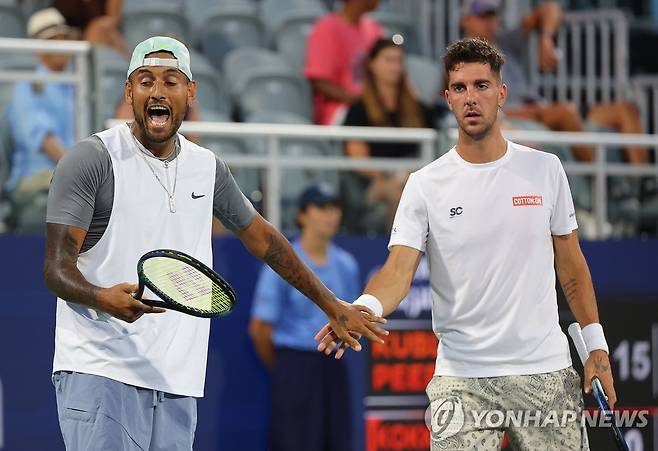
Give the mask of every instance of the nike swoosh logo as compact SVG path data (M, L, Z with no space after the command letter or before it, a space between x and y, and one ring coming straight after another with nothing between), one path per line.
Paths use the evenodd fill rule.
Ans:
M197 199L205 196L205 194L197 195L196 196L194 192L193 191L191 195L192 199Z

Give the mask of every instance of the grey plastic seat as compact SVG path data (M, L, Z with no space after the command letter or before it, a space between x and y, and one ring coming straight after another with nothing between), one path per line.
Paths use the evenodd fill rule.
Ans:
M381 10L377 10L367 15L371 18L377 21L382 26L385 36L393 36L395 33L401 35L404 39L404 44L407 54L421 54L418 36L414 29L414 25L391 11Z
M188 25L180 5L174 2L160 1L149 1L147 2L126 2L134 4L128 10L124 11L123 26L126 41L131 48L151 36L158 35L173 37L185 43L189 40Z
M277 109L297 114L309 118L311 114L310 97L302 79L289 73L264 70L250 79L240 97L240 111L245 115L253 112Z
M202 138L201 145L211 150L219 156L234 154L243 154L247 152L246 148L242 139L233 137L213 136L203 136ZM199 118L201 121L220 122L231 122L228 116L215 110L209 110L201 108L199 111Z
M26 26L24 17L19 6L13 2L5 0L0 1L0 37L22 38L26 36Z
M307 43L310 33L314 24L325 12L318 10L301 9L299 10L291 10L286 16L282 17L280 22L275 28L270 30L270 40L279 53L282 54L291 65L293 71L301 74L303 69L306 55Z
M429 106L434 105L437 99L441 94L441 90L443 82L443 72L441 66L430 59L414 55L407 55L405 60L407 76L419 100Z
M220 3L207 10L201 22L194 26L194 32L193 41L216 67L222 67L225 56L233 50L240 47L260 47L264 45L264 37L265 31L256 6L250 2L238 3Z
M262 68L282 70L288 69L288 64L281 56L271 51L262 48L250 47L243 47L234 50L228 54L223 63L223 72L229 85L233 89L240 91L244 88L245 83L258 68Z
M209 16L209 12L218 6L224 6L247 5L251 7L257 7L257 2L254 0L185 0L183 3L184 13L190 26L193 28L197 28L201 26ZM180 2L180 0L172 0L176 1Z
M197 104L203 110L210 110L221 114L227 117L230 116L232 110L231 99L224 89L224 85L222 81L223 77L220 70L216 68L207 60L203 54L191 51L191 70L197 86Z
M232 155L245 155L249 153L248 147L243 139L234 137L222 136L202 136L201 145L211 150L220 158ZM231 171L242 191L254 204L258 204L261 199L253 197L255 192L258 197L260 194L260 172L257 168L231 167ZM202 109L199 113L200 121L225 122L230 122L230 119L225 115L216 111Z
M295 229L295 216L297 208L297 200L302 191L309 185L321 182L329 183L337 189L338 181L338 173L334 170L328 170L296 168L283 170L281 191L282 227L284 231L291 231ZM317 157L333 155L334 151L331 147L322 141L298 139L281 139L280 144L281 155L287 156L310 157ZM307 118L284 111L260 111L247 117L246 122L254 123L297 124L311 124ZM251 151L264 154L266 150L266 142L262 139L251 139L246 141Z
M262 0L260 5L261 9L261 17L268 31L276 30L280 26L292 15L298 15L304 12L310 14L322 15L328 12L324 3L320 0Z
M99 45L92 48L92 70L93 82L92 99L94 103L94 129L99 130L104 129L106 120L115 117L115 112L123 97L126 74L129 63L125 57L111 48Z
M291 70L288 63L279 55L263 49L247 48L240 48L230 53L226 58L224 64L226 78L230 93L243 116L262 110L279 110L294 113L310 119L311 110L309 89L305 80Z
M23 17L23 18L27 19L35 12L52 6L53 1L51 0L0 0L0 4L6 2L15 4L19 4Z

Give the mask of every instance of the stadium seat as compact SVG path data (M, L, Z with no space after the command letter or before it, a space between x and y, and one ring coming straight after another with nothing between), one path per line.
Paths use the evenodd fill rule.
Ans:
M22 13L24 18L27 19L35 12L52 6L53 1L51 0L4 0L10 3L19 4ZM3 2L0 0L0 4Z
M243 154L247 152L244 142L241 139L233 137L213 136L202 136L202 145L220 156L230 154ZM201 108L199 112L199 117L200 121L219 122L231 122L228 116L215 110L209 110Z
M232 114L232 107L230 98L223 87L221 70L217 69L207 60L203 54L191 51L191 68L197 87L197 104L203 110L207 110L214 111L228 117Z
M184 12L190 25L195 28L201 26L208 16L210 11L218 6L224 6L247 5L256 7L257 3L255 0L186 0L183 2L184 8ZM173 0L177 2L181 0Z
M231 86L239 90L244 88L244 84L250 78L252 70L256 68L264 68L280 70L284 70L288 68L288 64L285 60L275 53L264 49L251 47L244 47L232 51L226 58L223 65L223 71L225 75L227 83Z
M293 73L288 64L281 56L267 50L244 47L233 51L226 58L224 64L224 71L231 95L242 116L246 116L257 111L266 110L282 110L310 118L310 94L308 84L298 75Z
M24 17L18 5L13 0L0 0L0 37L22 38L26 36L25 23Z
M143 5L152 5L159 7L160 5L164 5L164 8L168 8L172 6L176 7L177 10L182 12L184 7L188 4L188 0L140 0L138 1L123 1L123 11L124 15L131 14L134 12L141 12ZM207 0L210 1L214 1L215 4L218 0ZM193 0L196 1L201 1L199 0Z
M260 19L256 5L249 2L237 3L220 3L206 10L203 18L189 19L198 21L194 27L193 41L216 67L221 68L225 57L232 50L241 47L261 47L264 43L264 27Z
M328 12L326 5L320 0L263 0L261 4L261 15L267 31L267 41L269 46L279 51L289 62L294 72L301 74L305 59L307 39L313 25L317 20Z
M281 206L282 230L291 231L296 228L294 218L297 207L297 199L301 192L309 185L320 182L326 182L337 188L338 182L337 171L333 170L304 169L300 168L293 168L282 171ZM280 149L283 156L315 157L335 155L336 151L325 142L315 140L293 139L282 139ZM245 122L256 123L297 124L311 124L307 118L284 111L259 111L248 116ZM264 154L267 150L265 140L253 138L246 141L251 151Z
M129 47L133 47L142 41L154 35L170 36L180 40L185 43L189 40L187 21L182 13L182 7L175 2L159 1L150 1L146 2L125 2L133 4L128 9L124 10L123 27L126 40Z
M295 9L287 12L274 27L268 31L270 41L274 48L287 59L294 71L301 74L305 60L308 37L314 24L325 12L321 10L305 9Z
M292 10L299 12L303 11L315 13L322 15L326 13L327 9L324 3L320 0L261 0L261 16L265 25L268 30L274 30L283 23Z
M100 130L104 129L106 120L115 117L115 113L118 106L122 99L124 91L124 84L126 80L126 73L129 63L123 55L108 47L99 45L92 48L92 99L94 103L94 130Z
M390 36L397 34L401 35L404 39L404 46L408 54L420 54L420 47L417 35L412 24L391 11L382 10L378 10L367 15L377 21L383 27L385 36Z
M407 55L405 59L407 75L418 99L426 105L430 106L434 105L441 94L443 79L443 70L439 64L430 59L414 55Z
M226 136L203 136L201 145L211 150L221 158L233 155L245 155L250 153L245 141L241 138ZM231 171L242 191L254 204L258 209L262 199L260 181L260 171L258 168L240 167L232 167ZM201 109L199 115L200 121L225 122L230 122L228 116L214 111Z

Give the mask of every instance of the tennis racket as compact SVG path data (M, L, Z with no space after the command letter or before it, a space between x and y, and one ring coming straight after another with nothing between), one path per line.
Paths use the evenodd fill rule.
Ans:
M613 413L608 404L604 391L598 378L594 377L592 380L592 392L595 398L599 408L605 416L611 419L613 433L618 450L625 451L630 451L620 430L616 424ZM582 336L581 329L578 323L574 321L568 328L568 332L572 339L576 348L578 354L584 366L589 356L584 340Z
M138 261L137 268L139 287L134 297L147 305L175 310L194 316L208 318L222 317L232 312L237 302L236 294L230 285L212 269L196 259L182 252L168 249L158 249L146 253ZM146 286L162 300L142 299L143 291Z

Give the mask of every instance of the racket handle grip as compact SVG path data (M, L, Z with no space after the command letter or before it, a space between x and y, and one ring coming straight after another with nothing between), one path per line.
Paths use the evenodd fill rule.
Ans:
M140 301L141 302L145 304L154 307L170 308L169 307L166 302L159 300L143 299L139 299Z
M568 332L572 339L578 354L580 358L583 366L587 360L589 356L582 334L581 329L579 323L575 322L568 327Z

